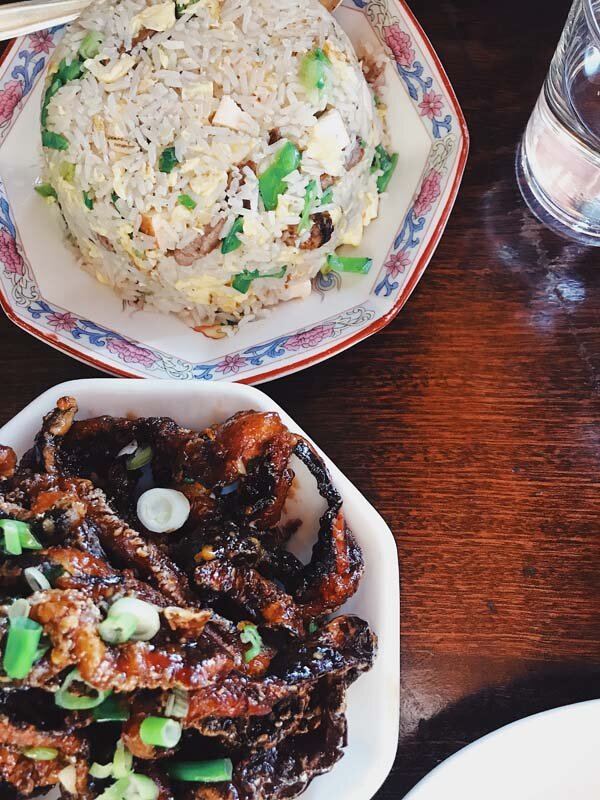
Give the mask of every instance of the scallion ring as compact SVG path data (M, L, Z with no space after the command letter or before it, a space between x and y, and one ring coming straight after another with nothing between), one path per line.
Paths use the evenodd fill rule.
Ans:
M126 748L122 741L119 741L116 747L112 764L112 773L115 778L118 779L126 777L132 773L133 765L133 757L130 751L126 749Z
M169 695L165 707L165 715L169 717L186 718L189 710L188 693L177 686Z
M98 631L102 639L109 644L121 644L126 642L132 637L136 630L138 622L138 618L133 613L126 613L116 614L112 613L98 626Z
M140 641L148 641L154 637L160 628L160 618L156 607L149 603L138 598L132 597L124 597L116 601L108 610L107 619L116 618L126 614L136 617L136 626L130 638Z
M35 567L27 567L23 573L24 577L32 591L34 592L47 590L51 588L51 584L39 568Z
M68 674L59 690L55 693L55 702L57 706L69 710L84 710L91 709L101 704L111 692L96 689L82 680L78 669L74 669ZM69 692L69 689L74 682L84 683L88 688L92 689L95 695L80 695Z
M139 497L137 505L137 515L141 522L148 530L158 533L167 533L180 529L188 519L190 512L190 502L183 493L173 489L154 488L145 492Z
M159 788L155 782L147 776L135 773L129 777L127 786L123 794L123 800L157 800L159 793Z
M125 721L129 719L129 712L123 700L117 695L112 694L93 710L93 716L95 721L100 723L105 722Z
M149 745L166 748L171 748L176 746L181 739L182 731L182 727L180 723L175 720L167 718L153 716L149 716L142 721L139 731L142 742Z

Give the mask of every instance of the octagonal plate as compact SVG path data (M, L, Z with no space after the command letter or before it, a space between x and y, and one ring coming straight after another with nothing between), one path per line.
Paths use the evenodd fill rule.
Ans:
M360 251L373 257L374 265L368 276L330 274L320 278L310 298L278 305L267 318L247 324L237 335L216 341L187 327L175 317L124 308L121 299L78 268L75 256L65 243L57 207L50 208L31 189L41 170L41 147L39 141L39 111L43 80L49 54L62 34L62 29L52 29L15 40L6 52L0 71L0 303L11 320L47 343L101 369L125 376L174 378L188 380L233 380L256 383L296 371L329 357L379 330L400 311L422 274L443 231L458 190L468 150L468 135L461 109L435 52L408 8L397 0L348 0L335 14L355 45L367 42L387 55L385 99L393 149L399 153L399 164L382 205L379 218L368 227Z

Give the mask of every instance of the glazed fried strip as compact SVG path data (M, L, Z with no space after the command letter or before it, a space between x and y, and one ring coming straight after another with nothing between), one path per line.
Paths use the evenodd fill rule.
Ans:
M198 643L191 647L179 645L155 645L150 642L128 642L118 647L109 647L100 637L97 629L101 616L96 606L80 591L49 590L33 596L30 616L42 625L52 644L49 661L54 669L63 669L74 666L78 668L82 678L97 689L127 692L139 689L167 689L177 687L190 690L212 684L216 679L231 671L237 664L230 654L219 650L208 643L203 647Z

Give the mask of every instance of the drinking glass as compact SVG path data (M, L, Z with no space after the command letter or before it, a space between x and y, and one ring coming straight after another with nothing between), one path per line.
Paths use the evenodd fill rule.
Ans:
M535 215L545 224L556 232L585 244L600 246L600 0L574 0L564 29L539 98L531 116L517 153L517 177L523 197Z

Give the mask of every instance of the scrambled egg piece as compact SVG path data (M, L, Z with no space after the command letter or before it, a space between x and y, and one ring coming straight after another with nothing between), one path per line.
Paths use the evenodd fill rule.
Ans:
M132 33L134 37L142 28L162 32L168 30L175 25L176 20L175 13L175 3L171 2L165 2L149 6L135 16L132 21Z
M206 304L217 302L220 307L225 311L233 311L239 303L243 301L245 296L234 290L230 293L228 293L221 280L210 275L204 275L199 277L176 281L175 288L180 291L190 300L195 303ZM213 295L218 295L218 300L212 296Z
M213 98L213 84L212 80L207 82L200 82L191 84L183 87L181 91L182 95L182 99L188 101L200 97Z
M122 54L117 61L104 65L96 60L88 59L85 63L87 69L96 77L99 82L106 83L114 83L128 73L131 68L135 65L135 58L128 54Z
M320 117L312 128L306 151L307 156L319 162L322 166L325 172L333 176L341 176L344 172L344 156L343 151L351 142L338 109L331 109Z
M379 194L368 192L365 197L366 204L362 214L362 222L364 226L366 226L377 217L379 204Z
M363 226L362 217L357 215L354 219L348 222L348 225L339 240L339 245L345 245L357 246L361 243L363 236Z
M246 133L252 135L258 133L258 125L251 115L241 109L229 95L224 95L221 100L212 120L212 125L225 127L235 131Z

